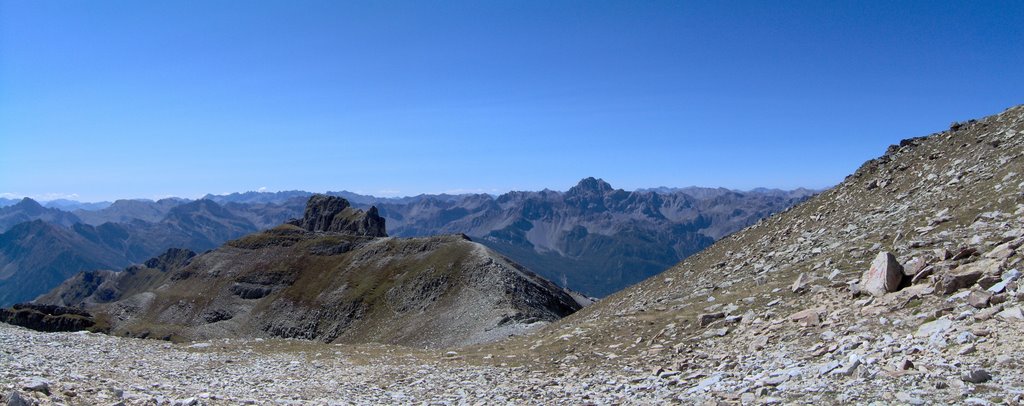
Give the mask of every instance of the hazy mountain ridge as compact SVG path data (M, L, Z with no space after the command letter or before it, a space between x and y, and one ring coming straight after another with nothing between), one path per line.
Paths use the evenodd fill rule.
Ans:
M191 201L187 199L175 198L166 198L155 201L146 199L125 199L117 200L106 207L98 210L77 209L73 212L86 224L97 225L110 222L117 223L127 223L137 219L148 222L157 222L163 219L173 208Z
M81 221L78 217L71 213L57 209L44 207L37 202L29 198L25 198L13 205L5 207L0 207L0 232L4 232L19 223L28 222L35 220L41 220L61 226L67 227L72 225Z
M107 222L97 225L76 223L67 227L38 220L18 224L0 236L0 252L4 253L0 261L4 276L0 276L0 304L5 305L29 300L51 289L69 276L84 270L119 269L130 264L142 262L170 248L183 247L198 251L216 248L223 242L259 230L256 226L244 219L233 214L211 201L201 200L173 206L157 223L134 219L123 223Z

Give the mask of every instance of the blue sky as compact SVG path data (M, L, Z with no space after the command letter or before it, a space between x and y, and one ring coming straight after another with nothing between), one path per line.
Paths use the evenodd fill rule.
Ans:
M736 187L829 187L900 139L942 131L952 122L992 114L1024 101L1024 2L843 2L803 1L623 2L499 1L478 2L218 1L0 1L0 196L71 197L87 201L131 197L185 196L252 190L349 190L381 196L459 191L564 190L586 176L602 177L618 188L698 185Z

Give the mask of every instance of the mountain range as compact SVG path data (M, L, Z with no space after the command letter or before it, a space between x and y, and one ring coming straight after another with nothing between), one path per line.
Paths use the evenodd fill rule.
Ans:
M695 188L629 192L614 188L600 179L586 178L568 191L511 192L498 196L482 194L450 195L424 195L400 198L379 198L346 192L330 192L326 195L343 197L359 208L379 207L380 215L389 221L390 234L401 237L417 237L461 233L567 288L595 297L604 296L661 271L725 235L807 198L813 193L803 189L784 191L767 189L744 192L725 189ZM0 306L30 300L78 271L96 269L119 269L155 256L170 248L183 248L201 252L257 230L269 229L303 215L309 191L253 192L206 196L202 199L118 200L94 211L80 208L70 212L43 206L27 198L0 210L0 253ZM46 224L28 224L12 233L7 229L36 219Z

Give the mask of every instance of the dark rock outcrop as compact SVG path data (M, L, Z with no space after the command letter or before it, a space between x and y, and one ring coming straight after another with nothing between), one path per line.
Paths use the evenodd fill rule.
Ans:
M15 304L11 309L0 309L0 322L16 325L40 331L51 332L86 330L94 326L95 322L91 314L79 309L53 305L44 305L28 303Z
M347 200L340 197L317 194L310 197L307 203L303 218L290 220L289 223L309 231L318 232L335 232L359 236L380 237L386 237L385 219L380 216L376 207L371 207L366 211L353 208Z
M145 262L144 265L148 268L159 269L165 272L177 268L187 265L196 254L191 250L179 248L170 248L164 253Z

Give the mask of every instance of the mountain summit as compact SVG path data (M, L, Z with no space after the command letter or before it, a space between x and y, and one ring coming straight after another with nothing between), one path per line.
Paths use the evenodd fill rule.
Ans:
M290 220L288 223L312 232L339 232L348 234L372 237L386 237L385 219L379 216L377 208L373 207L366 211L353 208L347 200L340 197L317 194L310 197L307 203L303 218Z

